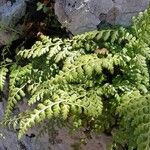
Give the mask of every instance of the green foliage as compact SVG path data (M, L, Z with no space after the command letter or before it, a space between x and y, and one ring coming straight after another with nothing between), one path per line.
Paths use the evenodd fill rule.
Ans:
M150 9L146 9L144 12L140 12L140 13L137 17L133 17L133 22L131 28L132 31L135 36L139 38L139 40L141 40L148 44L149 46L150 44L149 38L150 36L150 18L149 20Z
M150 147L149 148L150 141L149 137L150 133L150 116L149 118L150 112L150 96L149 94L145 95L146 96L141 95L139 91L133 91L129 92L124 95L123 95L121 104L118 108L118 111L120 115L124 116L122 119L121 123L120 127L121 126L120 130L123 131L125 140L123 141L127 141L128 145L129 145L129 149L132 149L137 146L138 148L138 150L148 150Z
M4 83L5 83L8 70L7 68L12 61L11 60L7 58L8 59L3 60L0 64L0 92L3 91L4 87Z
M150 10L148 9L136 18L134 18L130 30L128 30L122 27L115 29L110 29L98 31L94 31L75 36L71 39L50 38L42 35L39 41L36 42L30 49L20 50L17 55L16 60L10 67L9 84L9 95L5 115L3 121L4 126L12 124L14 128L19 127L19 139L23 136L27 130L38 124L53 120L58 120L67 126L71 125L73 129L84 127L90 127L90 130L110 131L114 127L116 127L116 131L114 134L115 142L121 144L128 144L129 149L147 150L150 149L149 130L150 123L149 118L150 111L149 100L150 96L149 91L149 69L150 51L148 39L149 37L149 19L148 15ZM13 110L22 99L28 105L27 110L15 116L13 114ZM1 64L1 91L3 88L8 70L5 65Z
M0 72L0 91L2 91L4 87L4 83L6 79L6 75L8 71L9 70L5 67L1 67Z
M42 10L44 13L48 13L49 9L48 10L47 4L51 2L47 1L44 2L44 1L44 0L43 1L43 2L38 2L37 3L37 11L38 11Z

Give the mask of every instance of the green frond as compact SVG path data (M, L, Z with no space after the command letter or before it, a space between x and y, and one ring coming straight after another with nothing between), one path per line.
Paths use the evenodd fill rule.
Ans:
M62 117L64 121L65 120L68 118L70 113L72 112L76 114L77 115L85 114L87 116L96 118L101 115L102 109L102 105L101 98L96 95L93 92L93 95L89 95L89 97L84 97L83 99L79 99L78 95L74 93L69 95L65 92L60 90L58 93L59 95L56 94L50 99L45 100L43 103L39 103L35 109L31 112L30 111L30 115L21 120L20 125L19 138L30 128L36 124L47 119L51 119L57 117Z
M48 89L46 89L42 88L44 89L37 88L40 90L36 90L35 94L34 92L31 98L29 99L28 104L31 105L32 105L37 102L42 100L44 96L45 93L48 93Z
M0 91L3 91L4 85L6 78L6 77L8 70L6 67L1 67L0 70Z
M3 91L5 80L6 82L6 76L9 70L8 71L8 67L12 61L9 59L7 58L1 62L0 63L0 92Z
M132 24L131 26L131 30L133 33L138 39L143 41L149 45L150 45L150 40L149 42L150 34L150 21L149 16L150 12L150 8L146 9L144 12L140 12L138 16L134 17L133 18Z
M124 95L122 98L122 103L120 107L118 109L119 114L122 116L122 124L121 124L125 134L126 134L126 140L127 140L129 145L132 149L137 147L138 150L149 150L150 148L150 138L149 140L150 124L149 114L150 106L150 96L149 94L145 96L141 95L138 91L134 91Z
M5 114L4 115L4 123L8 118L9 120L10 115L12 112L14 108L18 102L19 101L25 96L25 94L24 89L27 84L30 80L29 81L29 77L31 73L31 66L30 64L24 67L18 66L17 67L15 63L11 68L10 78L9 85L9 90L8 101Z
M44 54L50 50L50 47L53 47L55 45L56 41L56 40L49 39L48 37L44 36L41 37L42 41L38 41L33 45L31 49L27 50L29 49L21 51L18 53L18 56L20 56L24 58L32 58L39 57Z
M4 121L5 120L9 119L9 117L12 112L14 108L18 102L19 100L20 102L21 98L25 96L25 94L23 90L23 89L25 86L24 84L21 88L17 88L17 87L14 88L9 91L9 96L7 105L6 110L4 117Z

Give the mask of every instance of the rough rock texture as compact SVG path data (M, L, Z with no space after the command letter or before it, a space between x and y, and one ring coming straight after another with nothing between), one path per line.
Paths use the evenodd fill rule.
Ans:
M55 13L58 17L58 19L63 26L65 27L74 34L78 34L83 32L92 30L96 29L98 25L109 24L129 25L132 16L136 15L138 12L142 11L149 6L150 0L56 0L55 7Z
M18 34L21 34L21 29L18 23L20 18L25 14L26 6L25 0L0 0L0 46L3 45L10 43L13 40L17 38Z

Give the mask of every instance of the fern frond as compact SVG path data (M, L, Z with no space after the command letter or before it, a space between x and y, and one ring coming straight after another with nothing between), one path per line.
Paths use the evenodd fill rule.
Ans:
M47 100L46 100L42 103L38 104L38 105L31 113L30 111L30 115L25 118L21 120L20 125L19 138L30 128L36 124L46 119L50 119L54 117L61 117L65 120L68 118L70 113L72 112L78 114L76 115L81 115L82 113L90 117L94 117L95 118L101 115L102 109L102 105L101 98L94 94L94 93L88 97L84 97L83 99L79 99L78 95L74 93L75 94L69 95L67 93L63 91L59 91L59 93L62 95L56 96L55 95L55 99Z
M8 70L6 67L1 67L0 70L0 91L3 91L4 85L6 78L6 77Z
M11 69L12 70L10 75L9 88L9 94L8 101L5 114L4 117L4 121L5 121L10 118L9 117L17 103L22 99L25 95L24 89L27 84L29 80L29 76L31 72L31 66L30 64L24 67L23 67L18 66L17 68L16 64L12 66Z
M132 25L131 26L131 30L132 32L138 39L143 41L149 45L150 45L150 40L149 42L150 34L150 21L149 16L150 12L150 8L146 9L144 12L140 12L138 16L137 17L133 17Z
M42 100L45 94L49 92L47 91L50 89L45 89L41 86L39 86L43 88L42 89L38 88L37 89L35 93L33 93L32 97L29 99L28 104L31 105L32 105L37 102ZM38 89L39 89L39 90L38 91Z
M61 40L57 39L60 41L56 42L58 41L56 40L51 41L53 40L48 38L49 37L43 36L41 37L42 41L38 41L34 44L32 48L28 50L29 49L21 51L18 53L18 56L20 56L24 58L32 58L39 57L44 54L50 50L50 47L56 46L54 45L58 43L60 44L62 43Z
M146 150L150 149L150 138L149 140L150 124L149 114L150 106L150 96L149 94L145 96L141 95L138 91L134 91L124 95L122 99L122 103L120 107L118 109L119 114L123 116L122 121L122 128L124 129L124 133L125 133L127 137L126 138L128 142L129 145L132 149L137 147L138 150Z
M1 62L0 65L0 92L3 91L5 80L6 82L6 76L9 70L8 71L8 67L12 61L9 59L7 58Z
M24 85L20 88L15 87L14 89L10 90L9 95L8 103L7 104L6 111L4 116L4 120L5 120L9 119L9 117L12 112L14 108L18 102L19 100L20 102L21 98L25 96L25 94L23 90L23 88L26 86Z

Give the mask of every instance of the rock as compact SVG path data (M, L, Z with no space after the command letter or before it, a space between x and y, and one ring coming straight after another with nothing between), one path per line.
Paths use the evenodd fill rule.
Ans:
M121 25L125 26L129 25L132 17L133 16L138 14L138 12L142 11L148 7L150 2L150 0L100 0L56 0L55 7L55 14L57 15L59 22L63 25L61 26L65 27L74 34L79 34L88 31L96 29L98 25L100 25L104 23L108 24L117 25Z
M19 21L25 13L26 9L26 5L25 0L3 0L1 1L0 2L0 46L3 45L9 44L10 43L14 40L17 39L18 35L21 34L21 27L18 23Z

